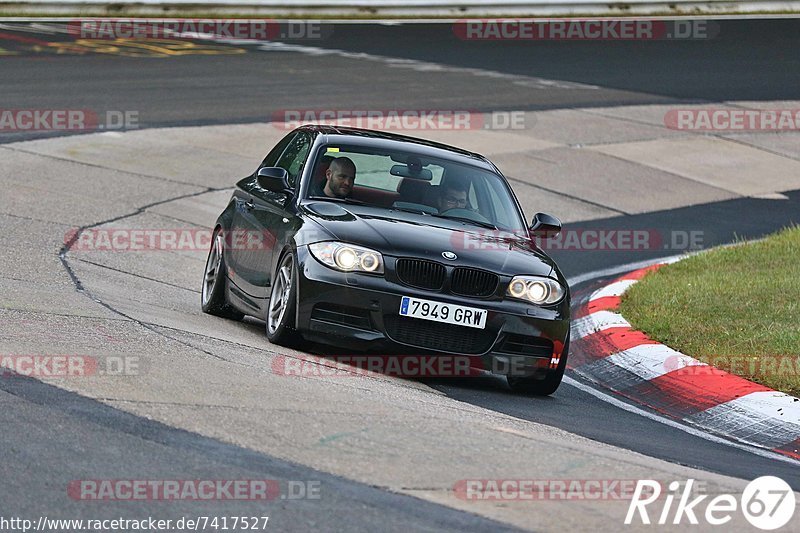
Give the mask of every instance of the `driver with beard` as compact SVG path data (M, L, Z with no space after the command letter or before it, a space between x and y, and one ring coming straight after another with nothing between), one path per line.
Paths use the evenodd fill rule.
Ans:
M333 159L325 173L325 178L324 187L320 183L312 192L312 196L317 196L335 198L347 198L351 194L353 187L356 174L356 168L354 162L349 158L343 157Z

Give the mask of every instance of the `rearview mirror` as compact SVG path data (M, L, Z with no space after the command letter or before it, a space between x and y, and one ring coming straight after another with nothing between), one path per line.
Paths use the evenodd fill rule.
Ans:
M285 169L278 167L265 167L258 170L257 175L257 181L259 186L264 189L275 192L286 192L291 189L291 188L288 182L288 173Z
M390 175L406 178L416 179L424 181L431 181L433 178L432 172L428 169L423 168L410 165L393 165L390 170Z
M562 228L561 222L557 217L544 213L536 213L533 218L531 225L529 229L532 236L542 238L551 238L557 236L560 232Z

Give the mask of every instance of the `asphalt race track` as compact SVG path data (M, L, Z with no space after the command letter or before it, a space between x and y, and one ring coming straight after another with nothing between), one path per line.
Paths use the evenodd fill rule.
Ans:
M233 183L248 173L286 130L276 123L290 110L467 110L487 116L515 112L524 116L525 129L409 132L486 153L508 175L528 214L550 212L582 232L644 230L663 239L647 249L551 250L578 294L634 264L686 251L681 236L698 235L701 248L763 236L800 220L800 133L699 133L665 129L664 114L675 108L800 108L800 21L788 19L716 20L720 34L710 39L641 41L466 42L457 38L449 24L337 24L325 39L268 43L196 41L190 47L77 45L54 24L0 24L0 109L91 110L100 118L133 111L134 121L113 131L0 130L0 245L0 354L75 354L136 359L139 370L129 375L58 378L0 377L0 459L2 516L66 518L269 516L269 527L295 531L458 530L618 530L628 505L620 501L475 502L459 497L452 488L466 479L701 480L715 493L738 493L750 479L775 474L800 491L798 461L708 438L664 424L657 413L622 409L602 391L572 375L551 398L531 398L512 394L502 379L293 378L275 373L276 361L299 353L268 344L260 321L230 322L200 313L199 290L205 251L109 253L66 250L65 235L88 228L208 228L227 201ZM76 480L277 480L282 493L271 501L86 501L69 489ZM745 530L747 523L733 519L732 528Z

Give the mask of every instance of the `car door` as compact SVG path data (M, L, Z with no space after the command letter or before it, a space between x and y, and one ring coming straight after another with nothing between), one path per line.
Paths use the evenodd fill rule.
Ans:
M257 180L247 181L243 189L245 193L236 207L234 218L234 236L238 261L238 275L241 284L240 288L254 298L267 298L273 273L274 251L282 249L292 224L294 198L290 194L266 190L259 186ZM262 166L274 166L287 170L290 187L294 188L308 158L312 142L311 136L306 132L301 131L294 136L275 163L267 159Z
M239 181L233 195L234 210L232 218L230 235L226 237L226 263L228 270L228 276L235 285L241 290L252 296L259 291L247 281L257 277L250 270L254 262L251 251L239 245L240 236L254 229L249 211L254 204L252 189L256 179L257 171L250 176ZM288 134L273 147L258 168L275 166L282 155L297 133L293 131Z

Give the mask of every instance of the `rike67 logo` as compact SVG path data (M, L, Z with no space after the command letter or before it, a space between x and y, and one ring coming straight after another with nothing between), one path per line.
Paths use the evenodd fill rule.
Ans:
M638 480L624 523L628 525L639 523L646 525L687 524L696 525L700 523L699 518L704 519L705 523L714 526L722 526L729 523L737 512L741 512L751 525L762 530L775 530L788 524L793 516L796 504L795 495L788 483L778 477L764 476L751 481L745 488L740 498L730 494L720 494L708 500L709 495L703 494L693 498L694 479L689 479L681 488L681 483L673 480L668 486L668 491L663 498L663 506L660 510L652 508L654 503L662 498L661 484L654 480ZM650 511L656 511L651 519Z

